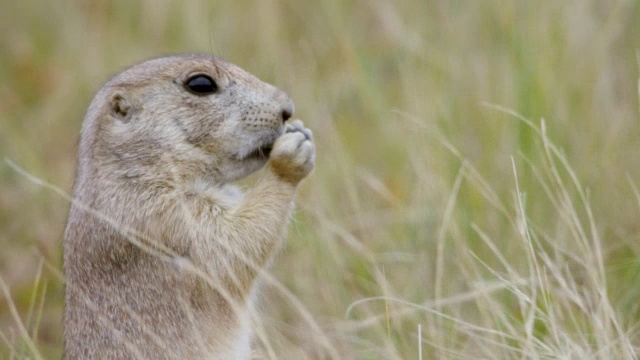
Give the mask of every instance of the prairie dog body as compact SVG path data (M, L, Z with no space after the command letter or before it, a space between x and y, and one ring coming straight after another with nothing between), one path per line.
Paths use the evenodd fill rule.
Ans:
M250 356L250 326L248 316L258 275L281 246L298 184L315 166L315 149L310 131L299 121L284 125L293 113L293 104L285 93L231 64L207 55L182 55L146 61L118 74L99 91L89 108L82 127L76 178L64 243L64 267L67 281L65 299L65 358L243 359ZM266 164L268 169L254 187L244 195L230 183L259 169Z

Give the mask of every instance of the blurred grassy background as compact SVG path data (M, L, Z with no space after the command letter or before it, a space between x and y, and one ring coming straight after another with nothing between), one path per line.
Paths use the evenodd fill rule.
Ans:
M80 123L93 94L116 71L142 60L171 53L200 52L219 55L287 91L296 103L297 116L314 130L318 148L318 170L304 185L286 249L272 270L282 284L265 285L259 349L266 358L472 358L568 358L637 359L640 318L640 202L635 188L640 181L640 127L638 121L638 50L640 46L640 0L447 1L437 0L280 2L276 1L46 1L0 1L0 155L66 191L71 191ZM0 275L12 296L0 296L0 358L29 354L17 324L22 323L39 352L46 358L60 357L62 301L61 241L69 203L49 189L34 185L3 161L0 170ZM509 111L531 120L533 127ZM543 118L547 135L539 135ZM20 321L11 313L15 305Z

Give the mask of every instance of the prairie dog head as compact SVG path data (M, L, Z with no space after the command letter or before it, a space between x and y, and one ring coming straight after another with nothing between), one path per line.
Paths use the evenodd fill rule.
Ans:
M112 171L126 178L168 175L175 179L203 176L215 183L224 183L241 178L257 170L266 163L273 143L284 131L284 123L294 113L294 105L286 93L260 80L236 66L215 57L204 55L183 55L149 60L123 71L106 84L93 101L83 127L83 137L102 144L81 144L81 154L102 158L100 164L109 164ZM96 154L90 154L91 149L99 149Z

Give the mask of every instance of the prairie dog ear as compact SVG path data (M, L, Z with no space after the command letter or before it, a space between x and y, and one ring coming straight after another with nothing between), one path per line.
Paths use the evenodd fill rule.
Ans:
M116 91L115 93L111 95L109 105L109 109L112 116L124 123L128 123L133 117L137 109L133 100L130 95L120 91Z

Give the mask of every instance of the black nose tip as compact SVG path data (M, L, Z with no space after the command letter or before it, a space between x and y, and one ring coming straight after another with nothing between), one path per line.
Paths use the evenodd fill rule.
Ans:
M280 115L283 122L284 122L291 118L295 111L295 107L294 104L287 94L283 90L276 89L273 96L275 101L280 107Z
M281 114L284 123L284 121L286 121L291 118L295 110L295 108L293 102L287 97L282 107Z
M288 110L286 109L282 111L282 117L283 121L286 121L292 117L292 113Z

